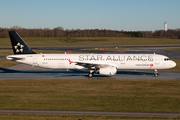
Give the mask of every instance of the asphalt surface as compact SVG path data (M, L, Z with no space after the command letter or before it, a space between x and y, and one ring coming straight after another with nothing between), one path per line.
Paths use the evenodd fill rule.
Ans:
M43 115L87 115L91 116L89 115L98 116L120 116L137 117L165 117L178 118L180 117L180 113L147 113L131 112L105 112L89 111L55 111L39 110L0 110L0 114L26 114Z

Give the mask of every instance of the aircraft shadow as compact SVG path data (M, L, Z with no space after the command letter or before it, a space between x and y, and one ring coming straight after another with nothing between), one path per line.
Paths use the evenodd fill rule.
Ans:
M71 76L83 76L88 77L88 71L76 70L55 70L51 71L47 69L47 71L43 70L44 71L38 70L40 71L33 71L17 70L13 70L5 68L0 68L0 73L19 73L26 74L30 73L39 74L56 75ZM127 71L118 71L116 75L143 75L150 76L154 75L154 73L150 71L135 71L127 70L129 71L125 70ZM97 74L95 72L94 77L110 77L112 76Z
M118 71L117 74L120 75L154 75L154 73L150 71Z

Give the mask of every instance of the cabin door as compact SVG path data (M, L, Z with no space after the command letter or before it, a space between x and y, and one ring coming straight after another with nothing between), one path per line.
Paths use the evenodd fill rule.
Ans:
M158 65L160 64L160 59L158 55L155 55L155 64Z
M33 66L38 66L37 60L37 56L34 56L33 59Z

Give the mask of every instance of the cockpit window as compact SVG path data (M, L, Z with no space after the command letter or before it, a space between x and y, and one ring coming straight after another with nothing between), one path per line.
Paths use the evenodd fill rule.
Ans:
M165 61L171 60L168 58L164 58L164 62Z

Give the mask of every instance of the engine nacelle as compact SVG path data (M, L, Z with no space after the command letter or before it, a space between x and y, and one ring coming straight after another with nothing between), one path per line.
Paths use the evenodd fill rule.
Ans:
M98 71L99 74L108 75L115 75L117 71L118 70L114 67L107 67L105 68L100 68Z

